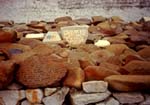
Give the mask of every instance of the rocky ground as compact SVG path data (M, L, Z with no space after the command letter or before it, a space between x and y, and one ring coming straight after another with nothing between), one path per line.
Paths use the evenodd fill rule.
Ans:
M0 21L0 98L0 105L150 105L150 48L150 21L149 17L145 17L138 21L128 23L116 16L110 18L106 18L101 16L94 16L90 19L85 18L77 19L73 19L69 16L56 18L53 22L37 21L33 21L29 23L15 23L12 21Z

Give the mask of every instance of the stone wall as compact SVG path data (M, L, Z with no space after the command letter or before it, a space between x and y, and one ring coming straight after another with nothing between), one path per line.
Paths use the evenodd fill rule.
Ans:
M0 0L0 20L13 20L17 22L28 22L32 20L42 20L51 21L55 18L60 16L64 16L66 15L74 17L72 18L88 17L88 18L95 15L102 15L108 17L115 15L117 15L128 21L135 20L137 20L143 16L150 16L150 11L149 13L150 7L150 1L148 0Z

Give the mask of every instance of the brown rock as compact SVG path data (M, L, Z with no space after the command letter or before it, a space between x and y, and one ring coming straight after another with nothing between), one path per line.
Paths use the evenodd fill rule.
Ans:
M10 58L10 54L7 50L0 48L0 61L8 60Z
M143 28L145 31L150 31L150 21L148 21L144 23Z
M123 64L123 62L120 58L120 56L113 56L109 57L106 61L108 63L110 63L115 65L122 66Z
M69 67L68 65L67 69L68 67L68 73L66 77L64 78L63 85L66 86L78 88L81 88L82 82L84 82L85 78L85 76L84 72L81 68L77 67Z
M117 65L106 62L103 62L99 64L101 65L99 66L107 68L114 71L119 71L120 69L121 68Z
M42 44L43 45L38 45L35 47L34 47L32 51L36 53L38 55L49 55L53 53L53 49L52 49L46 45Z
M89 33L96 34L96 33L100 33L100 32L97 26L95 26L91 25L88 29Z
M0 49L5 49L10 55L11 56L18 54L20 54L24 52L29 51L31 50L30 46L20 44L14 43L1 43L0 45Z
M127 48L129 47L124 44L111 44L111 45L106 47L107 50L111 52L115 53L115 55L119 55L123 53L124 53L125 50L130 48Z
M0 43L7 42L15 42L17 38L17 35L15 31L9 30L4 30L0 29Z
M1 61L0 64L0 78L1 76L0 81L0 89L4 89L5 88L12 82L13 78L14 71L15 65L13 62L9 61Z
M102 80L106 77L110 76L111 75L119 75L120 73L116 71L109 69L105 67L97 66L89 66L84 69L84 70L86 78L86 80Z
M129 74L133 74L142 75L149 75L150 73L150 62L146 61L134 60L130 62L123 67L123 68L129 72Z
M65 76L67 71L65 66L63 62L54 61L50 56L33 56L27 59L23 62L20 64L20 68L17 73L17 75L16 77L19 82L26 86L31 88L44 87L53 85L53 84L58 82Z
M24 38L22 39L17 43L19 43L25 45L27 45L31 47L32 48L36 47L38 45L44 44L40 41L35 39L28 39Z
M90 25L91 24L91 20L87 18L82 18L74 20L77 24L82 25Z
M65 16L63 17L59 17L55 19L56 24L57 23L63 21L72 21L72 18L69 16Z
M100 49L98 50L97 50L91 53L90 56L92 60L95 64L99 64L100 63L108 60L109 58L114 56L114 53L104 49Z
M111 26L109 22L107 21L105 21L100 23L96 26L100 28L100 32L104 33L105 35L103 36L111 36L115 34L115 30L111 28Z
M102 16L93 16L92 19L94 24L97 23L101 22L106 20L106 18Z
M91 62L90 61L81 59L80 61L79 59L80 66L83 70L84 69L88 66L91 66L95 64Z
M13 55L12 57L11 55L11 60L18 64L19 64L28 58L36 54L36 53L32 51L28 51L23 53Z
M147 60L150 60L150 47L147 47L143 49L139 51L138 50L138 54L142 57Z
M111 75L113 76L106 77L104 80L108 82L110 87L115 90L120 91L135 91L146 90L150 89L150 76L148 75Z

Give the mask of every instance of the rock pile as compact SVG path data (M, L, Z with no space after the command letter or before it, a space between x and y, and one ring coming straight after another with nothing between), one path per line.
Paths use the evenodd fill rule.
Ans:
M148 94L150 87L150 25L148 20L147 22L144 18L139 21L127 23L120 18L115 16L108 18L100 16L95 16L90 19L83 18L74 20L69 16L56 18L53 22L37 21L33 21L27 24L23 23L15 23L10 21L6 22L0 22L0 90L0 105L132 105L150 105L149 99L150 95Z

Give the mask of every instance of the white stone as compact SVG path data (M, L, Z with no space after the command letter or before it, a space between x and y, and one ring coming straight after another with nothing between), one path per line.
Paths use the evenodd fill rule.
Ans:
M104 92L106 93L93 93L89 94L83 93L77 93L71 94L71 98L72 102L73 105L86 105L92 103L96 103L104 100L109 97L111 93L108 91Z
M18 90L24 87L22 87L22 86L16 83L14 83L10 84L7 88L7 89L12 90Z
M29 38L38 39L43 39L45 35L43 34L45 33L38 33L34 34L29 34L25 35L25 38Z
M143 19L145 22L150 21L150 17L143 17Z
M101 102L94 105L106 105L106 102L102 101L104 102Z
M35 103L33 104L37 103L41 103L41 101L43 97L43 93L41 89L29 89L27 90L26 91L26 96L27 100L31 103Z
M61 41L61 37L60 37L59 33L54 31L55 32L48 32L45 36L43 40L43 42L57 42Z
M141 93L133 92L129 93L113 93L113 96L122 104L130 104L139 103L145 100L144 99L144 98Z
M107 40L98 40L94 45L98 47L105 47L110 45L110 42Z
M102 102L95 104L98 105L120 105L118 101L112 97L111 97L106 100Z
M4 91L0 91L0 96L5 104L6 105L16 105L18 102L19 101L25 98L25 91L24 90L20 91L14 90L6 90Z
M150 94L144 94L145 98L145 100L138 105L150 105Z
M44 90L44 94L45 96L49 96L56 92L57 90L57 88L45 88Z
M83 89L86 93L99 92L105 92L106 91L108 87L108 83L103 81L89 81L87 82L83 82L82 85Z
M69 88L65 87L62 88L58 91L52 95L47 97L43 98L43 100L42 100L45 105L62 105L65 99L65 98L69 91Z
M78 25L76 26L70 26L62 27L61 30L62 38L68 42L70 46L75 46L80 44L84 44L86 41L88 37L88 27L90 26L84 25L79 25L81 26Z
M25 100L21 102L21 105L34 105L28 101L29 100ZM42 104L33 104L36 105L44 105Z
M115 99L111 97L107 100L106 101L106 105L119 105L119 102Z

